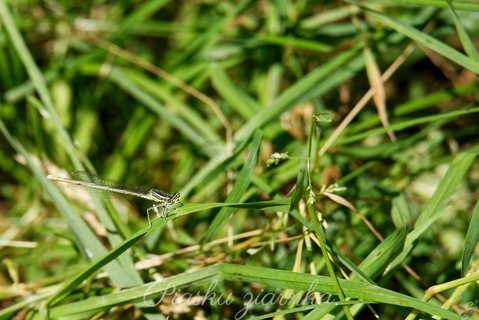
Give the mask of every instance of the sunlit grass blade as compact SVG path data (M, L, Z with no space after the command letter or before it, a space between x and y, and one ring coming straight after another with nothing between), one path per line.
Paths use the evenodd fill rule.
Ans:
M408 227L411 223L411 216L412 216L408 201L405 194L401 193L400 195L394 198L392 202L391 217L394 224L398 228Z
M49 315L53 317L60 317L90 314L95 311L107 310L113 306L150 299L159 298L165 295L171 295L175 290L199 284L210 283L216 281L236 281L265 284L271 287L279 289L289 289L314 292L318 292L322 294L334 294L335 290L331 279L327 277L267 268L230 264L218 264L195 271L174 276L161 281L149 283L119 292L96 297L51 308ZM340 280L345 293L351 298L389 304L407 308L413 308L432 315L437 315L449 319L460 320L461 316L437 306L393 291L359 281L351 280Z
M144 23L149 18L170 2L170 0L151 0L142 2L141 6L132 12L132 14L128 15L126 19L120 25L118 29L111 35L113 38L118 37L118 38L123 37L126 32L128 32L137 25Z

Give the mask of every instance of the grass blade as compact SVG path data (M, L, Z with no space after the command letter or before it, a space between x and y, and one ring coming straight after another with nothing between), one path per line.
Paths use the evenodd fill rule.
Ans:
M454 8L451 0L446 0L447 4L450 12L451 12L456 28L459 38L460 39L464 49L468 56L477 62L479 62L479 54L476 49L471 39L464 28Z
M250 183L256 167L258 159L258 155L261 142L262 134L261 130L256 130L253 136L251 148L249 155L230 193L225 200L226 203L240 201ZM202 242L205 243L215 236L223 227L234 210L231 208L222 208L216 216L205 233Z
M453 159L447 172L440 182L433 196L426 204L423 210L417 220L412 231L408 234L403 252L393 261L391 268L395 267L404 261L408 254L413 248L415 241L426 232L429 228L441 215L449 199L462 181L465 174L473 162L479 152L478 150L470 150L459 154Z
M196 284L205 283L211 283L219 280L228 281L238 281L250 283L257 283L278 289L289 289L321 293L322 294L334 294L335 289L329 277L259 267L230 264L218 264L195 271L178 275L156 282L146 284L119 292L96 297L51 308L49 315L54 318L78 315L86 315L96 311L107 310L116 305L142 301L149 299L160 298L166 295L172 295L174 291L186 287L191 287ZM364 300L394 305L402 307L416 309L426 313L454 320L460 320L461 316L438 306L386 289L359 281L349 280L340 280L342 286L346 295L355 299Z
M466 235L463 253L462 256L461 268L462 276L465 276L467 271L470 260L472 256L479 241L479 200L475 207Z
M471 58L466 56L448 45L412 27L391 18L383 14L368 8L364 8L367 14L382 23L402 34L403 34L422 45L436 52L442 56L479 75L479 62Z
M215 88L222 97L230 104L233 109L245 119L249 119L253 117L256 113L260 111L261 107L250 97L238 89L234 83L230 79L221 67L217 64L211 64L209 70L212 83Z

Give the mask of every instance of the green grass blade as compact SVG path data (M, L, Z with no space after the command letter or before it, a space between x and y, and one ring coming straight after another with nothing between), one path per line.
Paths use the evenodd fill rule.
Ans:
M48 304L52 306L56 304L63 298L78 287L81 283L96 272L101 268L118 257L124 252L130 248L148 232L148 228L139 231L124 241L119 245L115 249L105 253L101 258L93 262L76 276L61 286L48 300ZM165 223L162 219L158 219L156 223Z
M158 81L153 81L140 72L129 71L128 76L131 80L135 81L138 85L150 94L164 101L175 113L186 121L201 135L203 140L212 142L210 144L215 144L222 148L222 139L214 130L210 123L206 120L194 109L178 99L173 92L166 87L159 84Z
M401 228L410 226L411 220L411 213L406 195L403 193L393 199L392 206L391 214L392 220L396 228Z
M372 279L376 279L380 275L381 275L389 264L402 251L406 237L407 233L406 228L400 228L395 231L381 242L362 262L359 266L360 269Z
M225 200L226 203L233 202L239 202L242 198L250 183L257 164L259 150L261 143L262 133L260 130L256 130L253 136L251 147L248 158L239 174L233 187L230 193ZM229 217L234 211L232 208L222 208L215 217L209 226L202 240L203 243L207 242L220 232L226 223Z
M316 310L325 306L322 302L319 304L314 304L292 308L288 308L287 310L281 310L276 312L270 313L264 315L251 317L248 319L253 320L268 319L286 315L293 314L310 310ZM342 302L341 301L329 302L327 304L334 307L341 306L346 306L346 305L350 306L360 304L370 304L375 303L371 301L355 300L350 300ZM302 317L302 319L308 319L308 317Z
M408 234L403 252L393 261L391 268L395 267L402 263L406 258L408 254L413 248L415 241L427 231L434 221L436 221L444 211L444 209L449 199L462 181L465 174L473 162L479 152L478 150L469 150L459 154L453 159L447 172L440 182L431 199L429 199L417 220L412 231Z
M121 88L130 94L140 102L144 104L184 135L193 143L200 147L200 150L210 153L214 152L216 149L214 142L206 140L198 131L194 129L186 122L181 118L171 113L157 100L129 79L128 74L124 72L118 67L113 67L110 73L110 77L111 81L117 84Z
M479 111L479 107L475 107L470 109L462 110L457 110L434 115L415 118L411 120L396 121L391 124L388 128L377 128L369 130L347 137L342 138L336 141L333 146L343 145L358 141L372 136L386 133L388 129L395 131L400 131L415 126L426 123L449 119L451 120L458 117L466 115L478 113Z
M132 12L133 13L127 16L127 17L119 27L112 35L113 38L117 37L119 38L124 37L124 33L128 33L136 26L142 24L163 7L167 5L171 0L150 0L142 2L140 7Z
M232 154L219 153L214 157L205 165L190 179L186 185L181 188L180 193L183 195L187 195L193 191L193 189L201 185L204 185L209 182L216 177L226 169L230 163L247 147L249 140L245 140L240 143L236 145Z
M382 23L402 34L403 34L422 45L432 50L465 68L479 75L479 62L471 58L466 56L453 48L442 42L414 28L383 14L372 10L368 8L364 8L367 14Z
M255 101L245 93L242 91L238 90L237 86L233 83L224 71L219 64L213 63L215 64L211 64L209 70L212 83L214 87L221 96L230 104L233 109L245 119L251 119L255 114L261 110L261 108L256 101Z
M398 5L413 5L420 6L418 5L425 6L434 6L440 8L446 8L448 3L444 0L392 0L391 3L395 3ZM461 10L478 11L479 9L479 4L474 0L455 0L451 2L455 9Z
M314 52L321 52L323 53L332 51L332 46L317 41L317 40L314 41L302 39L290 36L281 36L273 35L259 34L256 38L266 43L274 44L284 46L288 48L294 48L304 50L308 50Z
M237 208L241 208L259 210L284 211L288 209L290 204L290 198L286 198L282 199L277 199L265 201L252 202L242 203L241 202L233 203L226 202L222 203L190 203L183 206L177 209L176 215L181 216L190 214L196 212L208 210L216 208L226 207Z
M73 144L67 132L63 127L61 120L56 111L45 81L39 69L25 43L20 33L15 24L12 16L5 2L6 1L0 1L0 17L15 49L31 79L33 85L38 93L43 104L47 109L52 121L64 144L70 158L76 169L77 170L83 170L83 167L77 155Z
M479 200L475 207L466 235L463 253L462 256L461 268L462 276L465 276L472 256L479 241Z
M257 283L277 289L289 289L313 292L324 294L334 294L335 290L332 280L328 277L267 268L230 264L219 264L195 271L173 276L164 280L150 283L118 292L96 297L51 308L49 316L54 318L85 314L95 311L107 310L116 305L123 305L127 303L145 301L142 299L153 299L171 295L178 289L189 287L198 284L211 283L218 280L229 281L238 281L250 283ZM429 314L455 320L460 320L461 316L438 306L386 289L360 281L348 280L340 280L342 286L346 295L354 299L369 301L394 305L406 308L416 309Z
M477 62L479 62L479 54L474 45L472 40L467 33L460 20L454 8L451 0L446 0L447 4L450 12L451 12L458 35L464 49L468 56Z

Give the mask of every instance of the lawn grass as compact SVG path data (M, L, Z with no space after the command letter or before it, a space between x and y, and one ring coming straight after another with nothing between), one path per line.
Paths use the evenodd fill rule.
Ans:
M20 318L243 319L413 319L418 318L473 319L479 316L479 263L478 140L479 6L475 1L414 0L316 3L312 1L176 1L160 0L111 2L23 1L0 0L0 226L1 230L0 319ZM172 194L179 191L181 202L149 226L146 213L151 204L146 200L90 192L47 179L48 174L67 177L71 171L86 171L130 184L157 188Z

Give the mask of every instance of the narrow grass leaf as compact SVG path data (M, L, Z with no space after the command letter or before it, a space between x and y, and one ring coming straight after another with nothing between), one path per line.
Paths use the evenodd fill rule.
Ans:
M332 46L322 43L317 40L312 41L290 36L268 35L263 34L259 34L256 38L266 43L274 44L284 46L288 48L293 48L303 50L307 50L313 52L321 52L323 53L332 51Z
M402 6L406 4L414 5L416 6L420 5L425 6L434 6L439 8L443 8L447 7L446 1L442 0L393 0L390 1ZM479 4L474 0L453 0L452 4L454 8L459 10L478 11L479 9Z
M469 57L473 59L477 62L479 62L479 54L476 49L471 39L462 24L454 8L451 0L446 0L450 12L451 12L457 32L460 40L465 51Z
M465 239L464 250L463 249L461 268L462 276L465 276L472 256L474 252L479 241L479 200L476 204L466 235Z
M252 202L242 203L227 203L229 202L221 203L190 203L183 206L177 209L175 215L179 216L186 215L193 213L222 207L241 208L257 210L285 211L289 208L291 200L290 198L286 198L282 199L277 199L265 201Z
M260 284L274 289L289 289L321 293L322 294L336 294L332 279L328 277L267 268L230 264L218 264L195 271L176 275L160 281L148 283L143 285L113 293L63 305L51 308L49 315L54 318L76 315L94 311L108 310L114 306L163 297L167 295L171 295L179 289L186 287L191 287L197 284L211 283L215 281L237 281ZM430 315L435 315L454 320L460 320L461 316L437 306L412 297L360 281L340 279L341 287L349 298L388 304L419 310Z
M340 21L354 15L358 14L361 11L355 6L343 6L336 8L330 8L328 11L320 12L310 17L304 18L300 21L299 26L301 29L308 30L316 30L320 27L338 21Z
M398 21L388 16L368 8L364 8L367 14L382 23L402 34L403 34L422 45L430 49L461 66L479 75L479 62L471 58L466 56L453 48L442 42L412 27Z
M403 252L397 258L391 265L391 269L402 263L407 257L409 253L413 248L414 242L428 230L434 221L438 219L443 212L449 199L453 194L462 180L465 174L473 162L479 152L477 149L472 149L458 154L452 161L448 170L440 182L432 197L427 202L423 210L419 216L414 226L414 229L408 234Z
M242 197L246 191L250 183L257 164L259 149L261 144L262 132L259 130L255 130L253 137L250 152L248 157L242 169L239 174L235 183L230 193L225 200L226 203L234 202L238 202ZM204 243L212 239L224 226L226 224L229 217L235 209L231 208L222 208L211 223L209 227L206 231L202 241Z
M210 154L214 152L215 147L212 142L205 139L198 131L193 129L189 124L182 119L168 111L163 104L154 98L144 90L132 82L129 78L128 74L124 72L118 67L113 67L110 73L109 78L121 88L130 94L135 98L153 111L187 137L190 141L198 146L200 151L203 151Z
M96 272L101 268L118 257L124 252L130 248L148 232L148 228L146 228L137 232L129 238L125 240L111 251L107 252L101 257L97 260L93 262L83 270L77 275L61 286L48 300L48 304L52 306L56 304L64 297L74 290L85 280ZM166 223L161 219L157 219L155 224L162 223Z
M153 96L165 101L165 104L169 106L175 114L181 117L186 121L202 136L204 141L210 141L213 145L215 144L222 148L222 139L215 131L209 122L205 118L204 120L198 111L179 100L178 97L165 86L160 85L158 82L146 77L143 73L131 71L129 71L128 76L131 80L135 81L139 86Z
M50 117L61 139L72 162L77 170L82 170L83 168L77 155L73 144L68 134L63 126L60 118L55 109L44 78L33 58L14 22L14 20L7 6L6 2L2 0L0 3L0 17L3 22L7 34L8 34L15 49L31 79L32 83L39 95L42 102L48 111Z
M400 131L415 126L426 123L447 119L451 120L458 117L471 114L478 113L479 111L479 107L469 108L471 109L461 110L457 110L429 116L419 117L409 120L405 120L394 122L388 128L394 131ZM368 137L385 133L388 130L385 128L377 128L365 131L351 136L342 138L333 143L333 146L343 145L362 140Z
M333 201L341 205L346 207L355 212L359 211L348 201L344 198L338 195L328 192L324 192L321 194L323 194L329 198Z
M334 249L335 254L337 255L342 264L344 264L352 273L350 280L360 280L375 285L374 280L380 276L385 271L387 267L397 256L402 251L407 233L406 228L400 228L387 237L376 247L368 255L361 263L358 267L355 265L337 249ZM324 317L332 311L336 306L325 305L325 306L318 308L309 314L305 319L316 319ZM359 308L351 308L351 312L354 314L359 311Z
M126 17L117 29L110 37L114 38L115 37L121 38L125 36L125 34L131 31L135 26L140 25L147 21L152 15L170 2L170 0L150 0L142 2L140 6L134 10L128 15Z
M233 151L230 155L225 152L221 152L212 157L209 162L205 165L190 179L186 185L181 188L180 194L187 195L193 191L197 187L205 184L209 182L223 172L241 153L247 146L249 142L248 140L243 140L235 146Z
M216 90L233 109L245 119L249 119L261 110L261 106L243 91L238 89L237 85L234 84L219 64L215 63L211 63L209 70L209 74L213 85Z
M305 306L301 306L278 311L259 316L250 317L249 320L256 320L273 318L286 315L291 314L307 311L323 307L326 305L323 303L318 304L309 304ZM355 300L350 300L342 302L341 301L327 302L327 305L336 307L339 306L363 304L371 304L376 303L371 301ZM306 319L303 316L302 319Z
M411 214L409 206L408 201L404 193L401 193L400 195L394 198L392 202L391 217L394 224L397 228L401 228L409 226L411 222Z
M403 227L404 228L397 229L390 235L386 238L375 248L369 254L362 262L359 266L360 269L372 279L375 279L384 272L386 268L397 256L403 249L407 233L407 229ZM357 277L353 277L353 279Z

